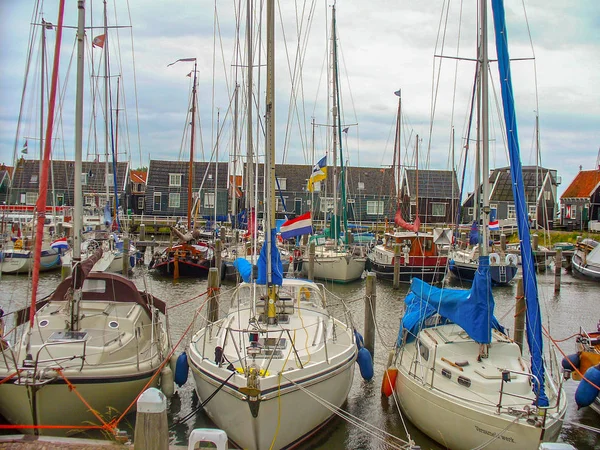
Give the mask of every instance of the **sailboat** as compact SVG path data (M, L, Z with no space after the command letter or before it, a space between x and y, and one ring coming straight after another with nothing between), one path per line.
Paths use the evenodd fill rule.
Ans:
M340 104L337 40L336 25L336 8L335 3L332 7L332 67L333 105L332 109L333 125L333 174L332 178L333 198L333 206L332 217L328 235L330 241L315 247L314 266L314 278L343 283L350 282L360 279L365 269L366 255L360 251L355 253L353 249L347 247L349 230L347 216L345 172L342 149L342 135L341 116L338 112ZM340 184L341 198L338 198L337 159L338 149L340 154L341 179ZM307 276L308 266L308 249L303 256L303 273ZM341 221L344 226L343 245L340 245L341 233ZM310 239L316 240L319 245L319 236L314 236ZM342 219L340 222L339 205L342 210Z
M283 448L297 445L327 422L346 400L352 383L357 350L353 329L349 321L336 319L327 308L324 288L310 281L295 279L283 279L275 232L275 138L274 65L274 0L269 0L266 5L267 21L267 73L266 128L266 191L265 200L266 224L271 231L266 233L258 264L258 279L252 279L252 269L247 262L245 282L233 291L230 308L225 317L217 320L215 305L210 307L204 324L192 337L187 354L197 393L208 416L240 448L251 449Z
M112 412L124 413L135 404L136 397L147 387L158 385L158 375L171 349L166 326L166 308L164 303L148 293L139 291L133 282L117 274L90 273L91 268L101 256L101 248L89 259L81 261L80 247L83 205L81 177L75 176L74 218L74 251L72 275L61 282L53 293L42 301L37 301L37 290L41 241L36 241L36 264L33 271L31 305L15 313L16 329L3 337L0 353L0 414L12 424L23 426L23 432L39 434L59 434L68 429L106 424ZM77 55L77 80L74 173L82 173L83 100L83 83L85 30L85 4L81 0L78 4ZM57 76L62 32L63 14L59 14L53 82L51 89L47 137L51 135L54 106L58 89ZM51 140L47 138L38 204L45 203ZM41 233L44 218L41 214L37 226L37 235Z
M535 449L544 441L556 441L560 433L567 406L561 374L545 371L542 344L542 329L533 254L530 243L514 106L511 94L512 90L503 5L502 0L492 0L504 112L508 139L519 235L522 245L524 286L526 302L527 339L530 359L523 355L518 344L508 336L495 318L488 256L484 246L471 290L445 289L433 287L415 278L405 299L406 309L402 321L391 366L386 374L396 374L393 393L410 421L431 438L454 450L480 448L492 449L523 448ZM488 71L486 0L480 0L480 15L481 45L479 59L481 66L481 122L484 169L487 165L488 135L487 75ZM484 187L484 224L487 224L486 192ZM482 232L487 240L487 225Z
M201 231L192 228L192 211L193 197L192 193L195 131L196 92L197 86L197 59L193 58L181 58L168 66L180 62L194 62L191 111L190 155L188 175L187 208L187 230L182 230L171 226L171 231L178 239L178 243L168 247L160 254L154 257L149 267L163 276L171 277L175 279L182 277L200 277L207 276L210 267L214 266L214 250L212 245L204 240ZM215 194L215 206L217 198Z
M395 225L399 228L393 232L386 232L382 243L377 245L369 252L368 257L371 268L378 278L387 279L393 279L394 272L395 258L400 258L399 272L399 282L410 283L414 276L430 283L441 282L446 274L448 257L439 253L438 241L432 233L420 231L420 220L417 207L416 216L414 223L408 223L403 219L401 209L401 190L398 186L397 199L397 210L395 216ZM395 146L394 153L395 157L394 164L398 171L396 179L399 185L402 178L400 150L401 116L401 90L394 92L398 97L398 110L396 123ZM416 140L416 159L417 163L416 178L416 205L419 206L418 189L418 134ZM400 254L396 255L395 246L400 246Z

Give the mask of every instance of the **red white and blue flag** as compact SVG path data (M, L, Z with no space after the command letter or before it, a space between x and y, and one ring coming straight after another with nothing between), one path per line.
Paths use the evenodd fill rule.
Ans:
M498 220L494 220L489 222L489 230L495 231L493 230L498 230L500 229L499 222Z
M312 224L311 213L310 211L293 219L288 220L282 224L280 230L282 239L287 239L303 235L312 233Z
M62 250L60 249L68 249L69 247L66 236L62 238L54 240L51 244L51 248Z

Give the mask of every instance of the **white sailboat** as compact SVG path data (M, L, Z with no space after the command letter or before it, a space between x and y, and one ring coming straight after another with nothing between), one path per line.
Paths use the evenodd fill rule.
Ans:
M354 281L360 279L364 271L367 258L364 252L355 252L347 246L348 240L346 193L345 173L342 166L341 181L341 203L338 197L337 162L337 153L340 152L340 161L343 162L343 158L341 146L342 141L341 137L342 131L340 114L338 114L339 102L339 87L336 18L336 8L335 3L332 7L332 67L333 105L332 109L333 125L333 162L332 166L333 172L332 182L333 192L333 219L330 228L330 234L333 240L324 244L315 246L314 269L314 278L342 283ZM344 245L339 244L341 228L339 210L340 203L342 211L342 216L345 228L344 233ZM308 251L305 251L303 269L304 275L307 275L308 265Z
M26 433L45 434L64 434L66 430L95 425L102 426L107 424L115 413L124 415L144 388L158 385L158 375L171 349L166 326L165 304L146 292L140 292L132 282L120 275L104 273L88 273L100 255L100 249L91 257L81 262L80 248L83 204L81 178L75 175L75 193L74 210L81 212L74 215L74 251L72 276L62 281L52 295L41 302L37 302L37 266L33 273L31 306L17 312L14 331L3 337L0 347L0 414L12 424L23 426ZM83 1L78 1L77 58L77 82L75 140L76 152L74 174L82 174L83 91L85 6ZM59 59L63 19L59 16L55 59ZM56 99L57 84L54 78L50 104ZM50 147L47 143L46 156L50 155ZM40 189L40 198L45 199L45 193Z
M349 322L336 319L327 308L324 290L319 285L305 280L283 279L279 255L275 244L274 85L274 0L268 0L267 5L267 66L266 137L266 224L273 231L266 234L258 264L258 279L241 284L234 292L228 313L217 321L215 304L210 307L204 324L192 337L188 350L188 359L198 395L208 416L241 448L250 449L282 448L296 445L324 424L346 400L352 383L357 350L353 330Z
M545 371L536 276L525 207L522 201L524 194L514 110L504 95L511 87L507 40L502 2L493 0L496 33L501 35L497 49L504 102L506 129L509 134L511 166L520 238L522 243L524 284L527 306L527 340L530 358L523 354L519 345L508 336L493 315L494 305L489 257L483 247L471 290L443 289L433 287L417 279L413 279L411 290L405 299L406 309L402 322L391 367L385 372L395 378L394 394L407 418L432 439L453 450L481 448L490 449L537 449L541 442L556 441L560 433L567 406L560 373ZM481 55L481 118L484 174L487 169L487 77L488 69L486 0L480 2ZM487 243L487 229L484 225L483 240ZM484 214L487 208L484 182ZM489 221L486 213L484 224Z

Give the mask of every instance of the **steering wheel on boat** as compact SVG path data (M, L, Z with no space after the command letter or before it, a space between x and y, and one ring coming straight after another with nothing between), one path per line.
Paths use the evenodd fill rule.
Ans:
M88 251L92 251L92 252L100 248L100 243L97 241L93 239L89 239L91 240L86 241L86 250Z

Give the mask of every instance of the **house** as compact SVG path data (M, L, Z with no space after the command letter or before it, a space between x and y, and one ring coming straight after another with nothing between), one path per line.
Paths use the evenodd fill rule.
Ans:
M83 161L81 175L84 207L91 209L103 209L107 201L113 208L115 203L115 185L120 205L126 190L128 167L128 162L116 162L116 180L113 174L113 164L107 164L103 162L95 162ZM13 205L26 205L33 206L37 201L39 189L40 164L39 160L28 160L21 158L15 167L9 201ZM74 161L59 160L50 162L48 192L46 204L56 206L74 206Z
M557 171L553 169L548 169L538 166L522 166L524 188L527 211L532 223L546 229L553 229L553 221L556 211L558 185L561 183L561 178L557 175ZM490 192L490 198L489 203L491 211L490 217L497 219L502 225L516 222L516 214L514 198L512 188L512 180L510 167L494 168L489 176ZM462 217L462 223L471 223L474 219L474 193L470 193L463 204Z
M126 199L125 203L127 212L137 215L143 214L145 210L145 197L147 174L148 174L147 170L140 169L138 170L130 170L126 193Z
M459 190L454 170L428 170L403 168L400 185L400 198L401 210L404 220L411 222L415 220L418 212L421 223L436 224L447 224L454 223L458 206Z
M7 204L9 199L9 194L11 186L11 180L12 172L13 168L2 164L0 167L0 205Z
M151 160L148 169L145 195L144 214L159 216L176 216L187 217L188 211L188 189L190 176L189 171L189 162L181 161L173 161ZM214 163L202 162L194 162L192 173L192 205L198 200L199 208L198 215L207 218L213 217L215 213L215 184L217 184L216 196L217 216L224 218L228 211L228 193L227 188L228 164L224 162L218 162L216 173Z
M570 230L579 230L588 229L589 221L600 221L600 167L594 170L580 170L579 172L564 192L560 199L561 207L561 225Z

